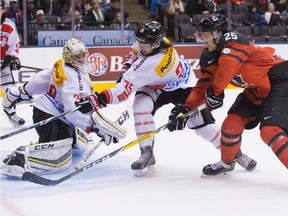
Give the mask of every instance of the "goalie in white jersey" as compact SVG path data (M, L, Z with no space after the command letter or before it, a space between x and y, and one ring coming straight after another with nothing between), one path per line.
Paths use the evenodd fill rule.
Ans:
M32 145L19 147L14 154L4 160L5 165L1 172L8 175L21 177L24 171L28 171L36 173L58 171L65 169L71 165L72 161L72 148L80 151L87 151L89 148L89 138L85 132L93 131L104 140L107 145L113 142L117 142L119 138L124 138L127 133L114 123L106 119L103 123L103 116L96 112L91 115L85 115L78 111L65 115L65 117L36 128L39 138L38 143ZM9 88L4 97L3 102L5 106L10 107L21 101L30 100L34 94L41 94L36 100L33 110L33 121L38 122L60 114L64 112L69 112L75 108L75 101L87 96L93 92L93 85L89 77L88 50L85 44L74 38L66 42L63 49L62 58L56 61L52 68L44 69L31 78L31 80L22 86ZM112 127L107 127L106 122L110 123Z

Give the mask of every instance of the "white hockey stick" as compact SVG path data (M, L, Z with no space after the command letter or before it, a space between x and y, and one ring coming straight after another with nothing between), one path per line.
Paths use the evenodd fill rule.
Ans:
M101 144L105 142L102 138L97 144L93 146L93 147L89 152L75 167L76 170L80 169L83 165L90 157L100 146ZM116 122L114 123L119 123L117 124L121 125L126 122L129 118L130 117L128 111L126 110L124 111L123 111L121 116L117 118ZM121 119L121 121L118 120Z

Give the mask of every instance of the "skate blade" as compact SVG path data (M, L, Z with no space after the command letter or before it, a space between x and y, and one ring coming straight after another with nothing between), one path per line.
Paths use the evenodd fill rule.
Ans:
M12 179L17 180L21 180L22 178L22 173L21 175L19 174L10 173L10 172L1 171L1 175L3 175Z
M213 178L217 177L224 176L228 173L226 172L223 172L219 173L215 175L207 175L203 173L199 176L202 178Z
M22 176L24 172L22 168L21 170L18 166L12 166L8 167L4 165L4 167L1 167L1 174L13 179L22 179Z
M133 173L134 177L150 177L155 176L156 170L154 165L150 165L152 166L149 166L141 170L133 170Z

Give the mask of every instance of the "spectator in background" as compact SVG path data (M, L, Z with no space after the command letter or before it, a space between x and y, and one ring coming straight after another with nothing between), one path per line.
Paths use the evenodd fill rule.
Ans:
M42 10L37 10L36 15L36 19L31 21L29 25L28 26L28 44L33 45L37 45L38 43L38 31L53 30L54 30L52 27L45 18L44 11Z
M86 28L86 24L85 26L84 22L82 18L82 13L81 15L80 11L76 10L74 12L75 26L75 30L85 30ZM71 26L72 22L71 20L72 16L68 17L65 18L67 19L62 20L59 29L66 30L71 30Z
M282 12L280 16L281 20L284 25L288 26L288 5L286 5L286 9Z
M85 16L84 21L87 26L98 26L102 28L104 27L103 23L105 20L105 16L103 11L100 7L100 5L99 0L92 0L91 3L91 9L86 12Z
M61 1L61 9L60 13L61 17L71 15L72 11L72 0L65 0ZM75 0L74 3L74 10L76 10L80 11L81 15L83 13L82 8L82 4L81 0Z
M108 9L110 8L110 0L101 0L100 2L100 6L101 8L104 12Z
M110 27L112 29L116 30L120 30L121 28L121 17L122 19L121 12L119 11L117 12L115 12L115 16L113 22ZM129 22L125 23L124 21L124 29L127 29L129 26Z
M268 5L268 8L264 15L266 22L266 23L269 27L279 25L281 24L280 14L277 10L276 12L275 6L274 4L270 2Z
M27 23L28 23L33 20L37 18L36 17L37 8L35 7L34 0L27 0Z
M264 14L266 11L268 7L268 1L266 0L251 0L251 3L255 5L257 9L257 13L258 11L261 15L265 15Z
M179 14L184 13L184 8L182 0L170 0L166 6L165 9L166 14L169 15L170 15L174 16Z
M111 23L108 25L112 24L113 21L115 16L115 13L120 11L120 1L118 0L110 0L111 3L110 8L106 10L104 14L105 16L105 22ZM129 14L128 12L124 11L124 22L128 22Z
M190 15L191 18L193 18L193 15L198 14L202 14L207 15L215 12L215 5L212 1L208 0L189 0L187 4L186 11L186 13Z
M166 6L165 9L165 13L167 14L168 26L169 29L173 29L174 27L174 17L179 14L183 14L185 12L182 0L170 0Z
M151 0L150 7L151 18L159 18L157 17L156 16L157 7L159 7L162 13L163 12L164 12L166 6L169 1L170 0ZM162 15L161 13L160 17Z
M248 12L243 15L242 21L244 25L252 27L256 26L260 26L265 24L265 20L259 12L257 12L257 9L255 5L253 4L248 4Z
M38 7L38 8L43 10L45 14L50 15L55 15L59 17L61 17L61 6L62 4L60 3L64 1L62 0L40 0L40 7Z
M5 10L4 14L6 18L8 18L14 22L15 24L19 35L22 35L23 33L23 14L21 10L19 9L18 4L18 0L11 0L9 6L5 8Z

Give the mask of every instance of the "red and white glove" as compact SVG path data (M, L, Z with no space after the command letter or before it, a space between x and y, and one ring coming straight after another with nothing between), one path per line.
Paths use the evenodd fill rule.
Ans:
M96 92L93 94L91 94L85 98L81 98L80 100L75 102L76 107L77 106L80 106L79 111L85 114L88 113L92 113L92 112L107 106L107 101L104 93L101 92L100 94Z

